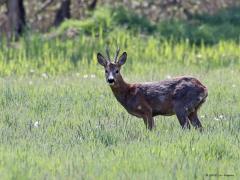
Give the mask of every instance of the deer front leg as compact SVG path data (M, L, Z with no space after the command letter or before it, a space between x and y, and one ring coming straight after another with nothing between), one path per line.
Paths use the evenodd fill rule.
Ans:
M149 103L147 103L143 101L143 102L140 103L142 104L138 104L137 108L138 112L140 115L140 117L142 117L144 121L144 123L147 129L151 130L155 127L154 120L152 116L152 108L147 104Z

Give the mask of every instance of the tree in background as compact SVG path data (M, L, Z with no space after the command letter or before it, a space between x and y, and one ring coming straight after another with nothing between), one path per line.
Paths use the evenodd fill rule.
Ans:
M96 8L97 2L99 0L93 0L88 6L89 11L90 10L94 10Z
M70 19L71 17L71 0L62 0L60 8L57 10L54 22L54 26L58 26L66 19ZM91 11L95 9L97 4L97 1L99 0L92 0L88 6L87 6L89 11L90 9Z
M25 10L23 2L23 0L7 0L6 4L7 10L8 22L9 20L10 28L11 38L15 38L17 39L23 32L24 28L26 24L25 15Z
M156 0L146 1L138 0L134 1L118 0L0 0L0 17L0 32L9 28L12 37L19 37L23 31L25 24L33 31L47 32L53 26L58 26L66 19L72 18L82 20L92 15L91 11L95 10L97 6L108 6L112 8L126 7L130 11L137 13L138 15L146 17L152 21L157 22L172 19L191 20L194 15L199 14L211 13L212 14L223 8L233 7L240 5L240 1L232 0L192 0ZM1 27L5 25L5 29Z
M69 19L71 16L70 9L71 1L69 0L62 0L61 5L56 14L54 22L54 26L59 26L65 19Z

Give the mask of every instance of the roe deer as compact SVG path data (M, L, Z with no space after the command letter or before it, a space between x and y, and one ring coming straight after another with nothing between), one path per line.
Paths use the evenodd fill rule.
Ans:
M176 114L180 124L183 129L188 128L189 130L190 126L189 121L196 128L202 130L202 126L197 114L198 109L205 101L208 94L207 88L203 85L196 78L184 76L185 77L178 77L173 79L156 82L138 83L134 84L130 84L124 81L120 73L121 67L126 61L127 57L127 53L125 51L118 59L119 49L117 49L115 57L113 62L111 62L108 48L106 49L107 55L107 59L100 53L97 54L97 58L99 63L104 67L105 71L106 81L110 86L112 91L116 98L127 111L131 114L140 118L143 118L145 124L148 129L152 130L154 126L154 121L153 117L159 115L163 115L168 116Z

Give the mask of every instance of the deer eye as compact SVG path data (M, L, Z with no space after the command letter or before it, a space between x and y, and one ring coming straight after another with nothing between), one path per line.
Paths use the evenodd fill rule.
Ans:
M108 73L107 69L106 71L105 69L105 73Z
M117 69L115 72L116 74L120 72L118 71Z

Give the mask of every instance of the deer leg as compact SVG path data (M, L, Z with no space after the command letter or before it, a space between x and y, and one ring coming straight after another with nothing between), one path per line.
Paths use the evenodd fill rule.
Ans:
M154 120L152 116L149 116L148 119L148 129L151 130L155 127L155 125Z
M186 111L184 110L177 110L176 113L177 119L178 117L179 122L183 129L190 129L190 126L188 116Z
M201 123L197 115L197 111L195 111L191 113L190 112L189 116L188 116L191 123L195 128L200 130L201 131L202 131L202 127L203 128Z
M150 106L147 104L149 103L143 102L137 106L138 112L143 119L146 127L147 129L151 130L155 127L154 120L152 116L152 110Z
M143 120L146 127L147 130L148 128L148 119L145 117L143 117Z
M148 119L148 126L151 131L153 128L155 128L155 125L154 120L152 116L151 115Z
M155 127L154 120L152 116L144 116L143 118L145 125L147 129L151 130Z

